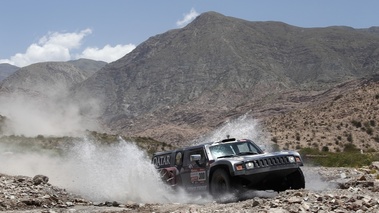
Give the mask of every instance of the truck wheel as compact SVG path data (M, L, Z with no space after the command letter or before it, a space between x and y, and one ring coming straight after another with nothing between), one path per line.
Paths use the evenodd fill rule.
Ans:
M276 184L274 184L273 190L279 192L284 191L290 189L300 189L305 188L305 182L303 173L300 169L290 174L284 178L283 179L282 181L278 181Z
M217 199L222 197L228 194L232 191L232 188L229 175L227 173L224 169L218 169L213 173L210 186L211 194L211 195Z
M303 173L300 169L295 172L289 175L288 176L287 178L289 187L287 188L294 189L300 189L305 188L305 181Z

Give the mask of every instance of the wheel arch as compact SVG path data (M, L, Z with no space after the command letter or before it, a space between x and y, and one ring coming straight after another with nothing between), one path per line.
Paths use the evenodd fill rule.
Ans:
M221 169L225 170L228 175L231 176L230 169L228 165L222 164L220 165L219 165L211 167L209 175L209 180L208 178L209 185L210 185L212 178L213 174L217 169Z

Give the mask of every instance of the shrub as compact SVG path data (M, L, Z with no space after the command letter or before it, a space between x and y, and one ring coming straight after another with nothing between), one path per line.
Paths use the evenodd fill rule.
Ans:
M351 143L353 142L353 138L351 133L347 135L347 141Z
M373 129L370 127L369 127L366 129L366 133L370 135L373 135Z
M327 146L323 146L321 151L324 152L329 152L329 147Z
M272 137L271 141L275 143L279 142L278 141L277 137Z
M362 123L360 121L352 120L351 122L353 125L354 126L357 128L361 128L362 127Z
M302 155L305 164L315 164L320 166L333 167L358 167L371 165L372 161L379 161L379 155L376 153L372 153L362 154L359 152L323 152L316 149L310 148L305 148L300 150L300 154Z
M338 95L334 98L334 102L335 101L343 97L343 95L341 94L339 95Z
M359 152L359 148L358 150L355 145L351 143L349 144L345 144L344 147L344 152Z
M298 133L296 133L296 140L299 141L300 141L300 134Z

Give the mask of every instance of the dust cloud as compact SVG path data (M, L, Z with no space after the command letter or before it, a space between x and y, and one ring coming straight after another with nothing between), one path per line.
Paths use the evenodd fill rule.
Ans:
M41 174L48 176L52 184L96 202L113 201L123 202L130 201L145 203L203 203L213 201L210 197L204 197L189 195L180 190L175 192L168 186L161 182L159 175L144 151L140 149L131 141L126 141L120 137L117 143L106 144L84 137L79 137L69 144L65 144L60 148L65 151L59 154L48 150L25 150L25 147L0 144L0 173L12 175L24 175L33 177L34 175ZM260 129L259 121L246 116L229 122L197 141L200 143L223 139L228 135L232 137L251 139L267 150L270 146L267 135ZM314 180L314 174L307 173L311 170L305 170L305 175L307 179L307 187L318 189L322 186L316 186ZM253 192L247 195L249 198L257 196L264 197L271 197L277 194L266 192ZM310 186L308 182L310 177L313 178ZM321 178L319 183L323 184Z
M262 128L258 119L255 119L248 115L244 115L234 120L231 120L223 124L222 126L208 134L197 139L194 143L203 143L215 141L219 141L226 138L228 135L232 138L241 139L249 139L255 142L262 149L266 151L271 151L273 143L268 139L270 138L268 133L264 132Z
M68 98L66 89L65 90L56 91L54 96L50 96L50 94L39 94L18 92L14 92L10 94L0 94L0 115L5 116L7 119L4 126L1 128L3 135L21 135L29 137L33 137L38 135L53 136L71 136L82 135L83 131L88 130L98 130L98 125L95 119L99 115L98 100L85 100L86 108L86 112L84 113L79 102Z
M123 140L121 137L118 142L113 144L104 144L84 138L74 140L73 146L64 146L65 152L59 155L53 152L40 152L40 150L24 150L23 147L7 146L0 144L0 163L0 173L15 175L24 175L33 177L34 175L41 174L48 176L51 184L62 188L96 202L115 201L122 202L131 201L143 203L184 203L195 202L199 203L207 201L204 197L189 195L180 190L175 192L167 185L161 182L159 175L144 151L139 148L132 142Z

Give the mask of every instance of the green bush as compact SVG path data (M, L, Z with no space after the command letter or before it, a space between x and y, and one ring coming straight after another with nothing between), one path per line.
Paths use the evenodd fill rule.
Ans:
M357 128L361 128L362 127L362 123L360 121L352 120L351 122L353 125L354 126Z
M347 135L347 141L351 143L353 142L353 138L351 133Z
M369 153L361 154L358 150L346 152L323 152L316 149L310 148L305 148L299 151L302 156L305 164L311 164L320 166L331 167L358 167L371 165L372 161L379 161L379 154L375 153Z
M329 147L327 146L323 146L321 151L324 152L329 152Z
M271 141L275 143L278 143L278 141L277 137L272 137Z

